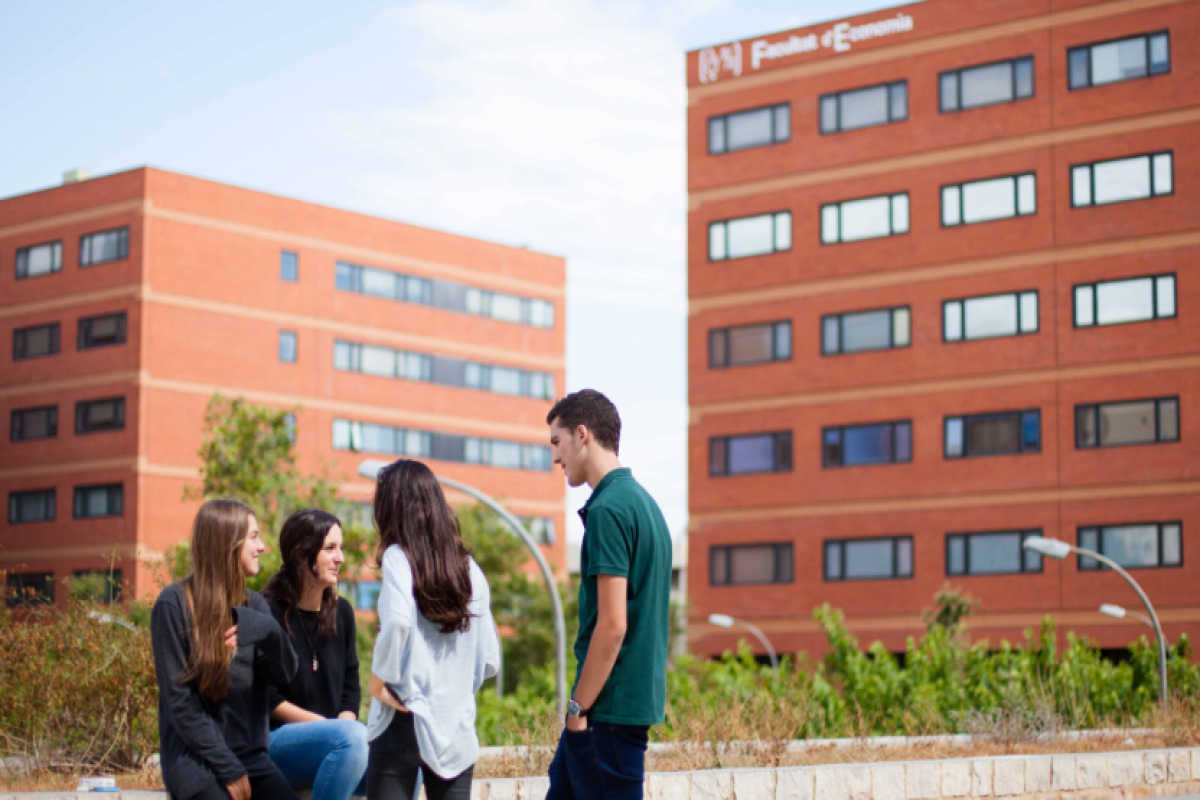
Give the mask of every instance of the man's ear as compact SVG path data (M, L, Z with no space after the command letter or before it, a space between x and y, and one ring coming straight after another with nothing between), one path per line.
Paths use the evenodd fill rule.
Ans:
M587 444L591 438L590 432L585 425L579 424L576 429L576 435L581 445Z

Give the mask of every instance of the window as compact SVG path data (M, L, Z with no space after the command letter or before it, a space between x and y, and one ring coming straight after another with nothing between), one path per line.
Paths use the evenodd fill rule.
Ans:
M1025 57L940 73L939 78L939 108L941 113L952 112L1013 101L1034 96L1033 56Z
M944 326L944 340L950 342L1020 335L1038 332L1038 295L1036 291L1016 293L947 301L943 303Z
M549 447L527 443L493 440L460 435L400 428L377 424L335 419L333 423L333 446L335 450L366 452L476 464L512 469L546 472L551 471L551 456Z
M8 519L10 524L45 522L54 520L56 508L56 489L45 489L31 491L9 492L9 514Z
M907 119L907 81L901 81L820 96L820 132L825 134L876 126Z
M98 570L76 571L72 573L72 584L69 592L72 597L81 596L88 600L108 604L120 601L122 597L123 579L122 570Z
M360 581L358 586L357 609L372 611L376 609L379 595L383 584L379 581Z
M1110 559L1125 569L1135 568L1176 567L1182 565L1182 524L1177 522L1078 527L1077 542L1080 548L1091 550ZM1077 567L1081 572L1108 569L1095 559L1084 556L1077 556Z
M760 255L791 250L791 212L780 212L711 223L709 227L709 261L716 261Z
M61 241L56 241L19 249L16 251L15 268L15 276L18 280L60 272L62 268L62 246Z
M1179 441L1179 401L1177 397L1076 406L1076 449L1173 442Z
M128 227L116 229L81 236L80 243L79 263L81 267L91 266L128 258Z
M907 193L858 199L825 205L821 209L821 227L822 243L827 244L849 242L901 234L909 232L909 199Z
M1069 89L1073 90L1162 74L1170 72L1169 31L1160 31L1119 40L1100 43L1068 49Z
M113 484L111 485L76 487L74 491L74 518L78 519L121 516L123 512L123 484Z
M339 262L336 267L335 287L339 290L368 295L394 301L426 305L445 310L547 329L554 328L554 307L553 302L470 287L463 284L440 280L414 277L375 268Z
M709 551L710 585L716 586L789 583L793 582L793 548L791 542L726 546L712 546Z
M823 429L823 466L827 468L901 462L910 462L912 458L912 438L911 421L892 422L829 428Z
M774 472L786 472L792 470L792 435L790 431L711 438L709 444L709 475L722 476Z
M280 262L280 274L281 280L288 282L298 282L298 257L297 253L289 251L281 251Z
M289 331L280 331L278 342L278 357L281 362L294 363L297 361L297 333Z
M6 602L9 607L24 605L41 605L54 603L54 580L53 573L24 573L8 574L6 578Z
M552 546L556 540L554 519L547 517L531 517L523 516L518 518L537 543L548 546Z
M289 412L285 414L284 423L289 440L294 443L296 440L296 417L294 413Z
M1028 538L1042 535L1042 530L1024 530L1026 531L951 534L946 535L946 576L1018 574L1023 573L1039 573L1043 571L1041 554L1023 548L1023 542Z
M910 324L911 312L908 306L829 315L822 318L822 352L826 355L844 354L906 347L910 346Z
M1032 173L989 179L942 187L942 225L948 227L1036 214L1036 176Z
M443 385L478 389L503 394L549 400L555 398L555 382L552 374L478 363L442 356L433 356L350 342L336 341L334 353L334 366L337 370L355 372L374 376L426 382Z
M790 104L785 103L719 116L710 117L708 121L708 152L712 155L788 141L790 137Z
M60 353L61 326L58 322L48 324L15 329L13 335L13 360L20 360L41 357Z
M829 581L908 578L913 576L913 541L911 536L901 536L865 539L843 540L833 540L824 542L824 580Z
M1088 284L1079 284L1074 287L1074 315L1076 327L1117 324L1176 317L1176 281L1174 273L1152 277L1136 278Z
M77 350L84 350L126 343L127 337L127 315L125 311L119 313L83 318L78 320L77 343Z
M1164 152L1071 166L1072 207L1084 207L1149 198L1173 193L1173 153L1169 151Z
M35 407L37 408L16 409L11 412L10 433L10 441L25 441L50 438L55 438L57 434L58 410L56 406Z
M709 331L709 366L713 368L759 364L774 361L789 360L791 356L791 323L787 321L717 329Z
M125 398L110 398L99 400L79 402L76 405L76 434L94 432L123 429L125 425Z
M945 417L945 457L949 459L994 455L1040 452L1040 411L1029 410L961 416Z

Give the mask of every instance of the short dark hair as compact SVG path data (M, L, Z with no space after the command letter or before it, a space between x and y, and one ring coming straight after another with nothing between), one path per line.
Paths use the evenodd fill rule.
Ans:
M584 389L566 396L558 400L547 415L546 421L549 426L558 418L561 426L573 431L580 425L585 426L600 445L619 455L621 421L615 405L603 394L591 389Z

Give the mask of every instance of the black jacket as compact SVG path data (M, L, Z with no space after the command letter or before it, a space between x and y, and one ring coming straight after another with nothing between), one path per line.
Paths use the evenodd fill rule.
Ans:
M151 632L159 692L158 706L161 768L167 789L176 800L191 798L215 782L224 787L247 775L254 777L272 773L275 769L267 754L268 746L269 684L287 685L296 671L297 659L291 645L272 616L266 600L250 590L245 605L233 609L238 631L238 648L231 665L229 693L222 701L212 701L200 694L195 682L180 683L179 678L187 666L193 643L186 592L179 582L165 588L152 610Z
M360 708L361 694L356 638L356 621L353 609L344 598L337 598L337 633L331 636L317 636L318 613L292 608L288 622L285 626L287 607L274 597L266 598L275 620L289 637L300 664L290 685L269 688L271 709L285 701L329 719L344 711L351 711L357 716ZM318 671L311 670L314 655L319 663ZM272 720L271 728L275 729L285 723Z

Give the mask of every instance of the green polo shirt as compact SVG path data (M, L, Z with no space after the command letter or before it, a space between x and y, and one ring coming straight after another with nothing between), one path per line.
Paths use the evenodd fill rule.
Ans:
M582 670L597 620L597 575L625 577L628 581L626 634L611 674L589 712L592 719L615 724L650 726L661 722L664 716L668 643L670 581L672 565L672 543L667 524L656 502L633 478L630 470L622 467L607 474L594 489L584 508L578 511L586 527L581 547L579 605L580 630L574 648L578 663L576 685Z

